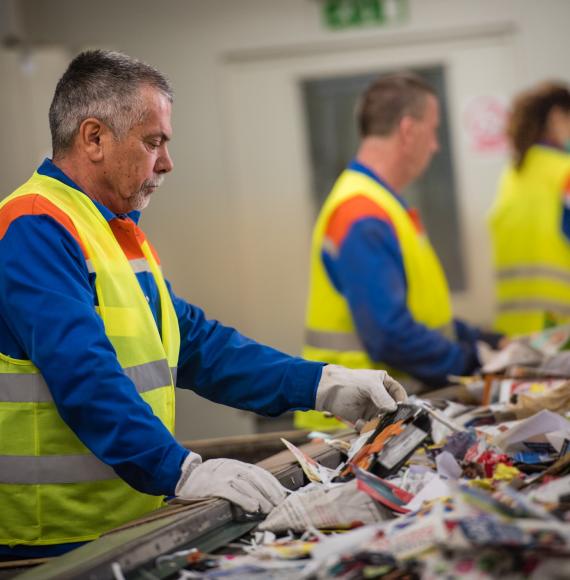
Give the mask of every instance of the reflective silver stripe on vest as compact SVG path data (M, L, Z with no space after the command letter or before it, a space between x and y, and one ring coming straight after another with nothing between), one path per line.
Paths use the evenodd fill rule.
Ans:
M152 272L149 264L146 258L141 258L137 259L132 259L128 261L134 273L147 272Z
M337 245L332 239L328 237L324 237L323 239L322 246L323 250L324 250L330 255L335 258L339 257L338 256L339 250Z
M50 392L41 374L8 374L0 373L0 402L40 402L53 402ZM171 380L171 371L174 385L176 380L176 369L169 369L167 361L163 359L158 361L135 366L124 369L125 374L133 381L138 392L143 393L151 390L169 385Z
M147 272L152 273L151 267L145 257L136 259L129 260L129 263L134 273ZM95 273L95 269L91 260L87 258L86 262L87 268L89 273ZM162 268L159 264L159 270L162 270Z
M511 300L501 301L498 306L498 310L503 313L508 312L533 311L550 311L557 314L567 315L570 316L570 304L551 300L529 299L518 299L516 300Z
M306 346L343 352L352 351L364 351L365 349L360 339L355 333L347 332L318 331L310 329L305 329L305 342ZM454 324L450 323L436 329L440 333L451 340L455 340Z
M130 367L124 369L125 374L133 381L136 386L138 392L141 393L165 386L170 384L171 378L170 369L166 360L161 360L136 366Z
M51 394L41 374L0 374L0 402L7 402L11 403L16 402L33 402L44 403L53 401Z
M5 455L0 457L0 484L53 484L76 483L118 479L118 476L112 468L102 462L93 455L64 455L42 456L17 456Z
M364 347L360 339L355 333L345 332L315 331L317 330L307 329L305 333L305 344L312 347L338 351L363 351Z
M565 282L570 283L570 272L562 269L542 265L539 266L532 265L534 266L523 266L499 268L496 273L497 280L515 280L519 278L526 279L536 277L545 278L549 278Z

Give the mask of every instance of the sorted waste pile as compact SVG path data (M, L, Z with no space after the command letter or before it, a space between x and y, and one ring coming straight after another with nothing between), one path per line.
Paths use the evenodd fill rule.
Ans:
M561 327L509 345L508 349L488 357L487 370L493 374L490 405L469 406L447 401L429 402L415 396L392 412L368 424L352 441L336 440L321 433L326 442L342 450L345 459L334 471L319 464L290 443L284 442L300 463L309 482L274 509L236 553L213 556L191 551L177 556L183 564L174 578L345 578L570 578L570 379L570 351L564 351L570 340L570 327ZM536 370L549 369L542 379ZM472 379L470 386L483 379Z

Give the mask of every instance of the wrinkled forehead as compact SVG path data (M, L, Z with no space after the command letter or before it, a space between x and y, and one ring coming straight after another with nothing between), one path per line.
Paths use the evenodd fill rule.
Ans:
M160 90L149 87L143 87L140 91L139 95L141 110L141 120L134 128L145 133L151 132L164 134L167 140L171 138L172 132L171 118L172 106L170 98Z

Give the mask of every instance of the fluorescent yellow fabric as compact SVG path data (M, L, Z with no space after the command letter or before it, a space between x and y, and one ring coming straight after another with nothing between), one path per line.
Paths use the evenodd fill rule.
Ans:
M15 483L0 483L0 544L45 545L93 540L102 533L159 507L164 498L138 493L118 477L113 470L96 459L61 419L37 368L31 362L0 355L0 388L5 388L0 405L0 419L4 432L13 435L0 442L0 458L6 462L22 460L21 473L13 473ZM150 309L128 261L106 221L88 197L54 179L35 173L30 180L0 204L0 209L14 197L32 193L42 195L67 214L75 226L96 273L96 288L99 304L98 310L109 338L126 373L141 377L139 393L172 433L174 429L174 383L171 370L177 366L180 342L177 318L160 269L146 242L143 249L160 292L163 339L159 334ZM16 378L20 383L22 392L27 392L30 400L11 402L6 390Z
M370 359L357 336L349 306L344 296L337 291L328 276L321 257L327 224L334 211L343 203L356 196L366 196L386 212L395 229L402 253L407 282L407 305L414 319L432 329L439 329L451 337L452 315L450 296L445 276L439 261L427 237L419 232L406 210L392 194L371 178L357 171L346 170L337 181L322 209L314 229L312 242L310 283L306 323L306 340L302 355L308 359L343 365L352 368L386 368L385 364L375 362ZM324 428L311 418L316 415L297 412L295 422L298 428Z
M495 325L497 330L510 336L543 330L545 326L570 322L570 245L562 232L563 192L570 176L570 154L536 144L528 151L521 169L508 168L502 176L497 197L489 217L489 223L492 240L498 310Z

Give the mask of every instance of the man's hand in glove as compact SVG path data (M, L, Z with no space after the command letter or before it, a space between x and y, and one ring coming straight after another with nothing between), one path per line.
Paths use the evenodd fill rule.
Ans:
M182 499L196 499L214 497L223 498L239 506L246 512L267 514L285 499L286 495L285 490L274 476L269 472L261 467L231 459L213 459L202 462L200 455L191 452L182 465L182 473L176 487L175 494Z
M319 411L327 411L354 424L361 419L367 421L382 413L396 410L396 403L405 401L407 397L405 389L384 371L373 370L350 369L336 365L328 365L323 368L322 375L317 389L315 409Z

